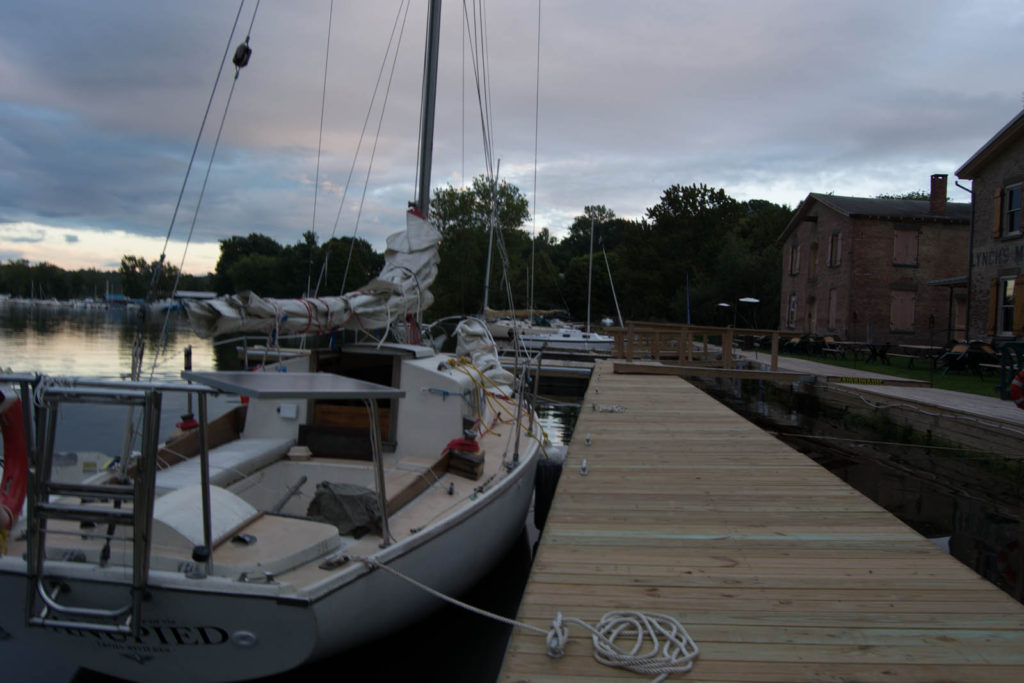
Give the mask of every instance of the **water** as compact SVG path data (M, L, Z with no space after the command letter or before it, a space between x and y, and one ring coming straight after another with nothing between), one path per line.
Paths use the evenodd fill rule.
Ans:
M1006 459L940 445L895 443L888 437L846 424L840 415L830 414L827 409L793 411L788 402L775 403L751 392L737 394L709 385L704 386L713 396L805 454L945 550L992 583L1020 601L1022 593L1021 512L1024 506L1024 466L1020 459Z
M262 681L284 682L298 676L308 681L335 680L341 675L358 680L416 679L476 682L496 679L511 628L454 607L444 607L432 616L383 641ZM51 375L117 379L130 369L132 348L136 335L136 314L122 309L33 308L0 305L0 367L18 372L39 372ZM172 318L164 335L163 318L144 327L148 357L144 360L144 378L160 381L178 381L183 365L185 348L191 347L194 370L235 370L239 364L233 347L217 347L195 336L185 323ZM519 540L497 567L463 598L469 603L507 617L514 617L529 571L537 535L530 519ZM55 449L83 455L88 450L114 455L120 448L120 433L124 418L107 412L119 410L108 406L69 406L63 410ZM4 681L91 682L116 680L65 664L50 653L25 652L23 646L0 636L0 660L5 668ZM562 402L547 403L538 408L538 418L553 444L567 444L578 412L569 396ZM166 395L161 431L165 438L186 408L183 396ZM230 404L223 398L211 402L210 413L217 414ZM163 349L158 355L150 349Z

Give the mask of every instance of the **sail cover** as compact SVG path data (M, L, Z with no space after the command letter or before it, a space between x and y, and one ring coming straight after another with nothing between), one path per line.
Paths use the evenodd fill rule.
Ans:
M340 296L290 299L263 298L250 291L201 301L194 300L186 301L185 308L194 331L202 338L225 334L270 333L280 334L327 333L342 329L357 329L370 330L386 328L394 321L427 308L434 301L429 289L436 276L439 259L438 249L440 235L436 228L413 208L407 214L406 230L388 236L385 257L385 264L379 276L360 289Z

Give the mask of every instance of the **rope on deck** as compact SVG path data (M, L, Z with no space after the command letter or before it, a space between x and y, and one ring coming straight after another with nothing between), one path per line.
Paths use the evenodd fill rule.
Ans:
M685 673L691 670L700 650L681 624L673 617L656 613L621 610L605 613L595 627L575 617L565 617L558 611L549 630L492 613L444 594L388 566L370 558L356 557L370 568L382 569L420 589L458 607L514 627L519 627L546 637L549 657L558 658L564 656L568 635L567 623L574 623L590 631L594 648L593 657L602 664L643 674L656 675L653 683L660 683L673 673ZM632 647L627 651L615 644L620 637L633 639Z

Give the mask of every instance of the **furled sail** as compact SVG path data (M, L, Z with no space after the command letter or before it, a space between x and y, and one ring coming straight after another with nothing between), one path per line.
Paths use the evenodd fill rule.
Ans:
M414 208L407 213L407 230L388 236L385 257L385 264L379 276L360 289L340 296L291 299L263 298L250 291L209 300L192 300L184 303L190 323L197 335L203 338L225 334L270 333L282 334L325 333L342 329L382 329L409 314L424 310L434 301L429 289L436 276L439 259L438 249L440 235L436 228Z

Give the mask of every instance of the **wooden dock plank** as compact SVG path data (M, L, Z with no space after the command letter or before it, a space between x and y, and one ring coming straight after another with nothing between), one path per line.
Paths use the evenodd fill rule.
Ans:
M669 680L732 681L1024 681L1024 607L818 465L724 407L682 379L670 375L615 375L611 362L597 362L517 618L546 629L556 611L594 623L608 610L647 610L677 617L702 650L690 674L674 674ZM605 681L644 680L642 676L602 666L593 659L588 634L570 625L571 639L563 660L548 659L543 638L517 629L510 642L500 681Z

